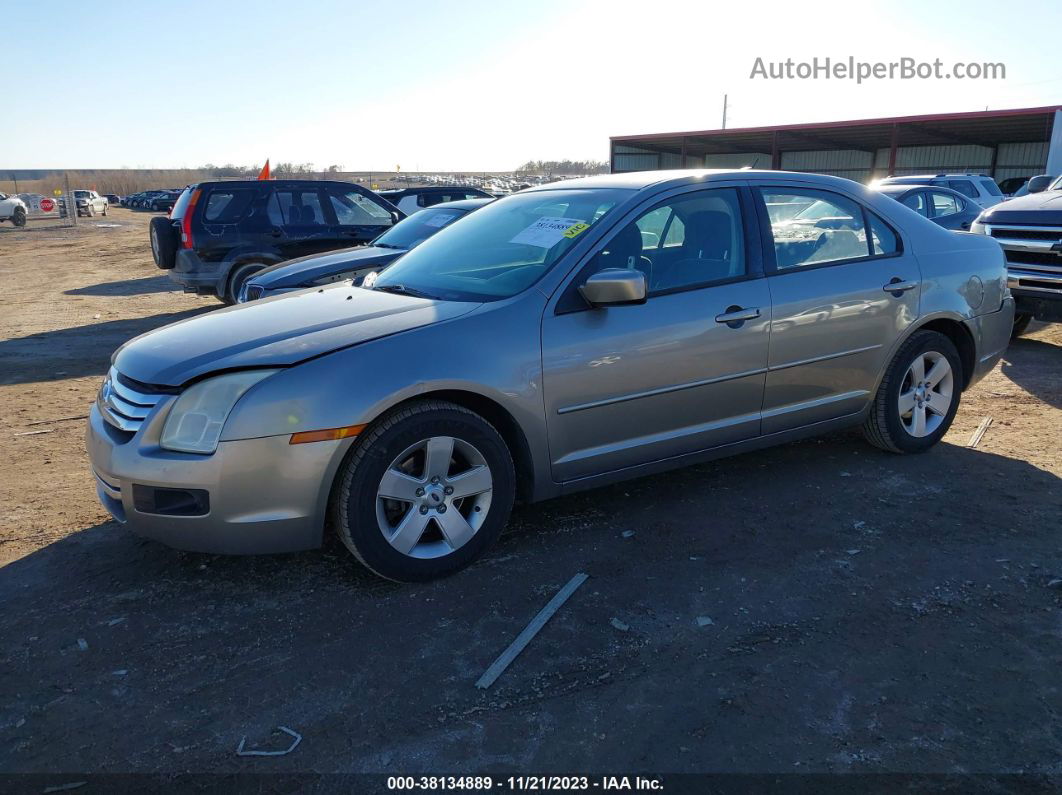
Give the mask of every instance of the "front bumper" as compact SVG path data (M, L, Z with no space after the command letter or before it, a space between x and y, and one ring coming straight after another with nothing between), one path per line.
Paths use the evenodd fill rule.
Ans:
M314 548L321 545L329 495L337 468L352 439L290 446L288 435L221 442L214 454L207 456L169 452L158 445L159 433L174 398L168 398L159 403L132 438L105 421L96 405L91 407L85 440L100 501L114 517L135 533L179 549L224 554L254 554L288 552ZM206 512L199 515L179 515L157 512L169 510L164 499L159 501L161 509L143 498L157 489L180 493L205 494Z
M1008 347L1013 329L1015 310L1014 298L1007 295L998 311L979 315L964 322L975 342L975 357L974 368L968 386L975 384L996 366Z
M1030 314L1040 320L1050 322L1062 322L1062 275L1042 271L1026 270L1013 266L1008 266L1008 285L1016 300L1016 308L1019 313Z

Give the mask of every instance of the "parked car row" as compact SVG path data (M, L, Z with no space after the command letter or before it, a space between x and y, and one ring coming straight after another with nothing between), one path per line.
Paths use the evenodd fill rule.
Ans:
M154 212L170 212L183 191L179 189L166 189L164 190L152 190L135 193L125 197L121 200L122 206L132 209L146 210Z
M841 178L779 172L638 172L568 181L473 205L440 205L407 218L385 200L346 182L206 182L185 190L169 219L152 219L152 250L180 284L232 300L259 278L264 289L309 277L313 287L203 315L146 334L120 347L90 415L87 442L100 501L132 530L181 548L230 553L274 552L318 546L328 522L356 558L381 576L404 581L441 577L471 564L499 536L515 499L532 501L840 428L859 425L871 444L895 453L924 452L948 431L963 392L996 364L1008 344L1015 316L1003 252L987 235L953 233L904 201ZM264 254L281 260L343 247L349 249L265 270ZM357 272L387 265L360 286L330 278ZM361 262L349 242L376 241ZM403 252L388 265L383 258L393 240Z

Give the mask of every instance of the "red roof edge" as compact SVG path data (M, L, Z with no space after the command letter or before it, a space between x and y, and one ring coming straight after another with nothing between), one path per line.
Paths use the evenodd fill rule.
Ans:
M1062 104L1042 107L920 115L826 122L777 125L766 126L648 134L611 136L609 141L645 140L680 137L711 136L744 133L757 133L792 130L816 130L849 127L955 120L971 120L1053 113L1062 109Z

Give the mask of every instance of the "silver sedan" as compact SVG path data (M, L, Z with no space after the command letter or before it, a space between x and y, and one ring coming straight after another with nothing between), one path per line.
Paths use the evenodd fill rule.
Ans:
M899 203L844 178L765 171L666 171L595 177L535 188L504 198L452 224L394 263L368 290L345 283L217 311L145 334L120 347L90 415L87 441L99 497L116 518L136 532L183 549L236 553L291 551L319 546L328 519L355 557L381 576L411 582L449 574L471 563L499 536L515 499L532 501L850 426L861 426L870 443L894 453L920 453L938 442L951 424L963 392L995 365L1008 344L1014 314L1002 252L991 238L944 230Z

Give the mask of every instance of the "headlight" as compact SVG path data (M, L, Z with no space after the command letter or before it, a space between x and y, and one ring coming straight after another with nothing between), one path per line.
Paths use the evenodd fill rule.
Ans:
M984 235L985 233L986 235L985 224L979 220L975 220L971 225L969 230L972 233Z
M274 369L237 372L210 378L195 384L181 394L167 417L160 441L161 447L174 451L205 454L211 454L216 450L222 429L229 414L242 395L253 386L278 371Z

